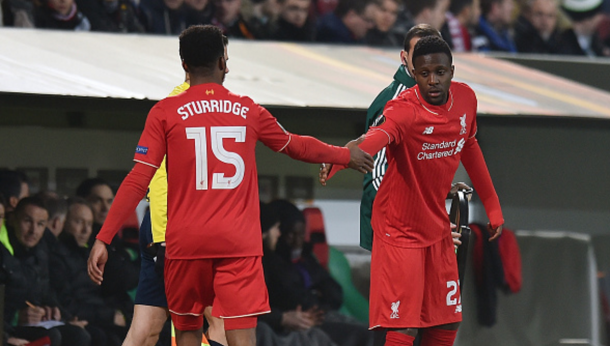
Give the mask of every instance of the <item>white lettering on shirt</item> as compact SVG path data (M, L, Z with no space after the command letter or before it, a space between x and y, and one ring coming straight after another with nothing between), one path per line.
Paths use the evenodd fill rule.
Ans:
M181 115L181 119L185 120L195 115L210 113L220 113L233 114L241 117L245 120L250 107L244 107L238 102L234 102L230 100L198 100L186 103L177 109L177 113Z

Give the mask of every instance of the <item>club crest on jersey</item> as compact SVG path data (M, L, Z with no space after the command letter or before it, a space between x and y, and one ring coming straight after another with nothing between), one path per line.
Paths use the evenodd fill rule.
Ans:
M214 90L212 89L208 90L206 90L206 95L214 95Z
M136 154L140 154L145 155L147 154L148 148L143 146L138 145L136 148Z
M423 134L427 135L432 134L433 134L434 128L434 126L429 126L431 127L426 127L424 131L423 130Z
M461 118L460 116L460 121L461 129L459 134L462 135L466 134L467 132L466 115L465 113Z
M386 117L382 114L375 119L372 125L372 127L379 126L385 123Z
M400 318L398 310L400 305L400 301L395 301L397 302L392 302L391 308L392 312L390 316L391 319L396 319Z

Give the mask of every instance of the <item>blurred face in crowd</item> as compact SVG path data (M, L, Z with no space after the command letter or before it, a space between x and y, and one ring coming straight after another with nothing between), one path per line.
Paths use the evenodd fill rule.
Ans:
M375 19L376 25L378 30L382 32L388 32L394 25L397 19L399 9L399 5L396 1L392 0L383 0L380 5Z
M497 15L496 20L497 18L496 24L506 27L511 26L514 7L514 0L504 0L497 4Z
M87 198L87 200L90 204L93 210L94 214L94 221L99 224L103 224L107 216L109 210L113 202L114 196L112 189L107 185L97 185L92 188L91 193Z
M276 249L278 240L281 235L280 228L280 223L278 222L272 226L269 230L264 233L263 234L263 239L269 249L274 251Z
M69 14L73 5L74 1L75 0L49 0L49 6L53 9L60 14L65 15Z
M83 204L76 203L71 205L68 211L66 222L64 227L64 231L73 236L80 247L85 247L89 239L92 232L93 218L93 213L90 207Z
M305 223L301 221L296 221L291 230L286 234L284 236L286 243L292 250L300 250L303 248L305 240Z
M185 0L185 3L190 7L198 11L203 11L207 5L208 4L208 0Z
M215 0L214 3L216 7L216 11L215 16L218 21L225 25L230 25L238 19L240 13L241 7L241 0Z
M22 182L21 185L21 189L19 197L19 200L24 199L22 198L28 197L30 196L28 183L24 182ZM72 2L72 0L69 1Z
M178 9L183 5L184 1L185 0L163 0L166 7L172 10L174 10Z
M287 22L299 28L303 27L307 20L311 3L311 0L286 0L282 6L280 16Z
M450 0L438 0L435 7L431 9L428 17L427 24L429 24L436 29L439 30L442 28L446 20L445 15L448 10L450 4Z
M544 39L548 39L555 28L557 21L557 6L555 0L537 0L532 3L530 10L527 14L527 18Z
M353 35L355 39L360 39L364 38L367 32L375 26L375 20L378 9L377 4L371 3L367 5L362 13L358 13L352 9L344 16L343 21Z
M473 27L478 25L481 14L480 0L473 0L472 4L470 6L466 7L468 9L469 13L466 24L466 26L473 26Z
M15 227L15 235L18 241L25 247L29 249L35 247L39 242L42 237L48 221L48 214L47 210L38 206L29 204L20 213L16 215L14 227Z
M574 31L579 35L583 35L588 36L593 35L604 18L604 14L598 13L590 17L577 22L573 20L572 24Z

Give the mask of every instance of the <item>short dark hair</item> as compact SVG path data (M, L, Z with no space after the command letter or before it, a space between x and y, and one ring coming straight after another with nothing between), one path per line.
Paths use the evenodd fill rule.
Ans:
M428 24L419 24L412 27L407 33L404 40L403 47L404 45L404 50L408 52L410 49L410 42L413 38L418 37L416 38L421 38L429 36L433 36L442 37L440 32Z
M272 201L268 205L274 210L278 217L280 222L280 230L283 236L293 232L293 227L297 222L301 222L305 223L305 218L303 214L298 207L289 201L284 199L280 199Z
M17 171L9 170L0 170L0 192L8 201L12 197L19 198L21 191L21 185L22 181L20 175Z
M32 205L40 208L46 210L44 203L41 198L35 197L26 197L22 199L21 199L17 205L14 213L17 217L23 213L26 207Z
M493 4L502 2L505 0L481 0L480 2L481 12L483 16L487 16L491 10L493 5Z
M439 53L443 53L447 55L451 64L452 62L452 54L450 49L447 43L441 38L434 36L429 36L423 38L419 40L415 46L412 58L413 63L417 57L432 54Z
M407 9L412 16L415 17L425 10L427 8L432 8L436 7L439 0L412 0L410 1L405 1L405 4Z
M76 196L80 197L85 198L89 197L94 187L101 185L105 185L111 188L111 185L105 180L101 178L89 178L85 180L77 187L76 192Z
M375 0L339 0L337 6L334 11L334 13L337 17L342 18L351 10L353 10L358 14L362 14L365 10L368 5L375 2Z
M89 202L85 199L81 197L75 196L77 197L72 197L68 198L66 202L68 212L72 206L77 204L86 206L87 207L93 212L93 211Z
M52 191L41 191L34 196L41 199L45 207L49 214L49 219L51 220L62 215L67 215L68 206L65 198L61 197L56 193Z
M188 68L189 72L202 73L207 73L211 72L214 66L218 61L219 58L224 57L224 51L226 38L223 34L221 29L212 25L193 25L182 32L179 37L179 50L180 56Z
M473 0L451 0L449 8L449 10L452 14L456 15L460 13L464 8L473 4Z

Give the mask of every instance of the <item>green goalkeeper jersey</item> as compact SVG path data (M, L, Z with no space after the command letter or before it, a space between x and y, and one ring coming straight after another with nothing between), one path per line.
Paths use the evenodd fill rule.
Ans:
M360 246L370 251L372 249L373 233L371 222L372 208L375 197L387 168L386 149L384 148L374 156L375 164L373 171L365 174L363 182L363 193L360 208ZM403 91L415 85L415 81L407 72L405 66L401 65L395 74L393 82L381 92L377 96L368 109L366 119L366 124L365 133L372 126L377 118L382 114L387 102L395 98Z

